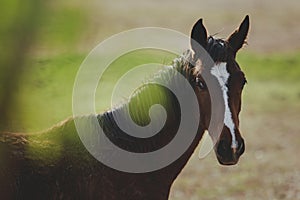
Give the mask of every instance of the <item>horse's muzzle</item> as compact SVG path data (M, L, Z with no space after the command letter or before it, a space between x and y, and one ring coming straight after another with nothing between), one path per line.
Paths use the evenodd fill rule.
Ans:
M215 150L217 158L220 164L225 165L234 165L238 163L240 156L244 153L245 149L245 144L243 139L241 138L240 142L238 143L238 147L236 148L232 148L230 143L224 140L219 141L217 145L216 146Z

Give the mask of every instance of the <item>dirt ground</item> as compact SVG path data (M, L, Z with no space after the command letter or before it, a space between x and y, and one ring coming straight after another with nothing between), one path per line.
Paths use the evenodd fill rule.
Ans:
M221 37L226 37L238 26L242 19L246 14L250 14L251 26L247 49L251 51L263 53L269 52L273 53L280 52L290 52L296 50L300 50L300 2L297 0L282 1L278 0L268 0L262 1L258 0L244 1L238 1L232 0L224 1L220 0L210 1L202 1L194 0L186 1L172 0L160 1L156 0L150 1L139 1L135 0L121 1L113 1L104 0L100 2L96 1L87 6L89 8L93 7L94 11L90 11L92 27L90 35L84 39L86 45L91 45L115 33L132 28L150 26L156 26L173 29L188 34L193 23L200 18L204 18L204 22L210 34L217 34ZM92 35L97 37L90 37Z

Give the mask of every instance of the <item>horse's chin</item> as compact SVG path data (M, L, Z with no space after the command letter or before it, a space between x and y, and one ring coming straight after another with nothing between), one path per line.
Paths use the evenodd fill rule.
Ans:
M237 164L239 160L239 156L238 156L232 152L233 153L223 155L218 153L215 148L215 154L219 163L219 164L227 166L235 165Z
M217 159L219 163L219 164L227 166L236 165L238 163L239 159L240 158L225 159L219 155L217 153L216 157L217 155Z

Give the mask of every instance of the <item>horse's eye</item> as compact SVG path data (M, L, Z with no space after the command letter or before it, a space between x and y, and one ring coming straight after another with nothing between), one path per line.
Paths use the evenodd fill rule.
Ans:
M195 82L196 82L196 86L197 86L201 89L203 90L206 89L206 85L200 78L196 77Z

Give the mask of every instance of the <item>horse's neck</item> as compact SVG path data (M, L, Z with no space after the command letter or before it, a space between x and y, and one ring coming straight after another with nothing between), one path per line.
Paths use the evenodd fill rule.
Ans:
M104 130L106 135L113 143L126 150L141 153L149 152L157 150L168 144L176 134L177 129L180 122L180 108L176 99L172 93L163 87L156 85L152 85L144 88L131 98L129 102L118 108L103 114L99 117L100 123ZM153 115L149 118L149 112L154 104L158 104L164 107L162 108L154 109ZM166 113L168 117L164 118L162 112ZM165 111L161 110L165 108ZM165 123L161 122L165 121Z
M170 181L173 182L174 181L185 166L190 158L194 152L200 141L204 133L205 129L201 127L198 130L198 132L191 144L185 152L184 152L180 158L170 165L171 170L174 174L169 178L173 179Z
M129 103L116 109L101 115L100 122L101 126L103 126L106 131L106 136L116 145L128 151L131 151L139 153L144 153L157 150L168 144L174 137L177 133L181 119L180 106L174 94L164 87L154 86L146 87L137 94L137 95L130 99ZM121 114L121 121L126 122L120 124L135 123L141 126L147 126L151 120L160 120L161 113L158 112L150 121L149 114L149 108L155 104L159 104L163 106L167 115L167 117L163 126L156 134L152 133L153 136L148 138L140 138L138 133L134 133L126 131L120 128L114 117L119 117ZM174 180L183 168L191 156L199 142L203 134L204 130L201 125L199 125L198 132L191 144L186 151L182 153L176 161L168 167L170 179ZM124 117L124 115L128 110L131 116ZM151 134L152 129L150 129L149 133Z

